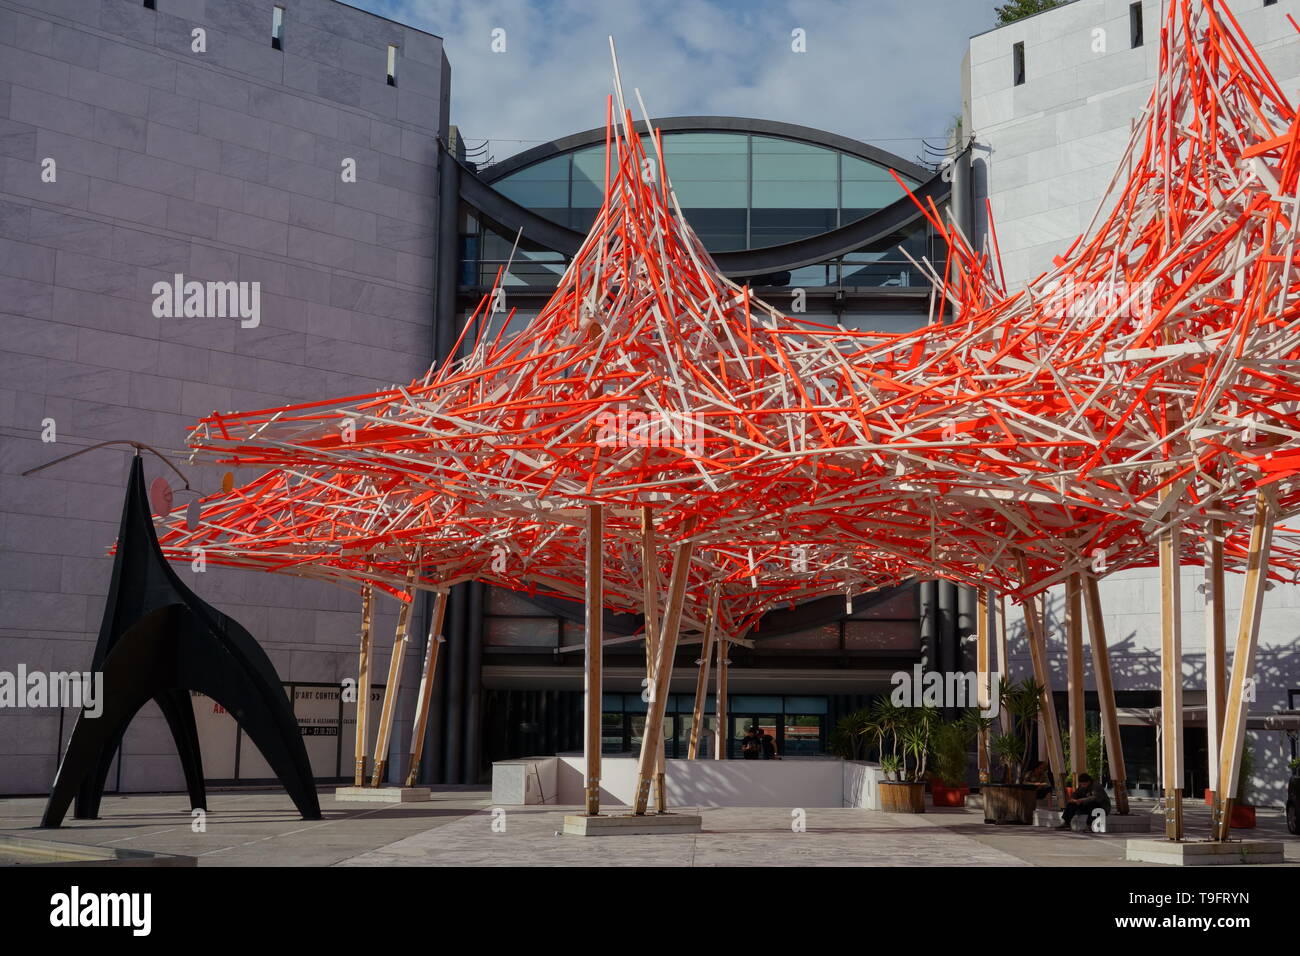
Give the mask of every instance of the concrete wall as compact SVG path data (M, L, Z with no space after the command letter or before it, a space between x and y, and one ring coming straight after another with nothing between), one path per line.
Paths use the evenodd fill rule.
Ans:
M667 795L670 807L842 807L845 787L843 761L835 758L792 758L778 761L750 761L742 760L702 761L668 760L665 767ZM634 801L637 775L637 757L605 757L601 761L601 805L628 806ZM559 760L557 783L559 805L580 805L583 801L584 758L579 754L561 754Z
M1157 74L1160 20L1160 0L1143 0L1144 46L1130 48L1129 0L1080 0L971 39L965 108L967 126L976 138L975 170L977 233L987 232L985 197L990 201L1007 279L1015 287L1051 268L1051 260L1088 227L1129 140L1131 125L1147 102ZM1118 690L1158 690L1160 593L1157 570L1122 571L1105 580L1101 591ZM1258 689L1256 711L1285 706L1288 690L1300 688L1300 587L1279 584L1266 596L1256 674ZM1261 0L1228 0L1228 5L1292 101L1300 97L1300 38L1285 17L1295 6L1284 2L1266 8ZM1183 584L1185 687L1204 689L1203 600L1200 571L1186 569ZM1256 755L1256 785L1272 802L1280 802L1288 750L1277 734L1251 733ZM1240 607L1242 579L1228 576L1228 622L1231 635ZM1019 41L1025 43L1026 83L1013 85L1012 48ZM1064 644L1054 628L1053 668L1059 689L1064 687ZM1012 641L1017 677L1031 670L1023 642ZM1060 623L1061 589L1051 595L1052 619ZM1099 29L1105 31L1105 52L1094 51ZM1011 612L1012 633L1019 633L1019 616Z
M1088 226L1129 140L1131 124L1149 100L1159 63L1160 0L1143 0L1144 46L1130 48L1129 0L1078 0L1065 6L972 38L963 79L965 126L976 137L976 214L979 230L987 229L985 198L990 200L1007 280L1015 286L1050 268L1052 256L1059 253ZM1295 7L1284 2L1264 8L1262 0L1229 0L1228 4L1279 83L1293 99L1300 93L1300 41L1285 15ZM1026 83L1013 85L1013 45L1025 44ZM1105 52L1094 52L1099 30L1104 31Z
M88 668L104 604L128 458L122 450L99 450L30 478L20 472L101 440L131 438L177 453L197 416L364 391L421 375L431 359L437 200L436 137L447 130L447 68L440 39L328 0L277 0L286 9L284 50L270 47L273 0L159 0L153 12L136 0L0 0L0 526L0 670ZM197 593L240 621L263 643L284 680L335 681L354 674L358 600L340 589L262 573L181 569ZM179 272L188 279L261 281L261 326L242 329L236 319L155 319L150 286ZM58 712L0 710L0 793L45 791L56 767ZM151 705L134 724L124 745L123 789L177 788L183 782L164 723ZM382 599L376 632L382 669L395 618L395 603ZM397 87L386 85L387 44L401 47ZM195 488L216 490L219 473L188 467ZM342 158L357 160L357 182L341 182ZM41 182L41 160L57 162L57 182ZM57 443L39 440L46 418L56 421ZM191 51L195 28L206 30L206 53ZM146 458L148 479L165 472L156 460ZM407 730L400 725L395 738L404 754Z

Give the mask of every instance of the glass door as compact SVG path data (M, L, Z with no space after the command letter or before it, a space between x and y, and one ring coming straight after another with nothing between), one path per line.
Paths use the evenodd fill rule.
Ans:
M731 730L728 746L728 759L747 759L743 749L744 740L751 727L757 727L763 735L770 736L777 755L781 753L779 732L782 727L782 720L779 715L767 714L733 714L728 716ZM762 759L761 748L753 759Z

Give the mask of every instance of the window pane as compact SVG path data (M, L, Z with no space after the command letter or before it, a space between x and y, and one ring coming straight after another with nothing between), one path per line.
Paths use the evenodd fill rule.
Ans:
M783 702L781 697L739 695L730 698L730 710L745 713L782 713Z
M527 182L567 182L569 175L568 171L570 159L568 155L559 155L530 165L511 174L497 183L496 188L500 189L507 184Z
M824 718L816 715L786 715L784 723L784 751L782 756L811 756L821 753L821 726Z
M755 206L751 213L751 243L755 248L795 241L825 232L836 228L837 212L833 206L824 209L814 208L759 208L756 195Z
M816 714L826 714L828 710L827 699L823 697L785 697L785 713Z
M746 209L684 207L682 212L707 249L711 251L732 251L746 248Z

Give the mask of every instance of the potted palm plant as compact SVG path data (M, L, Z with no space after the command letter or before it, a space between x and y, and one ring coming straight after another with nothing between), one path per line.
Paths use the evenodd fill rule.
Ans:
M989 747L1000 768L1001 781L981 784L986 823L1032 825L1037 793L1041 783L1026 781L1033 729L1042 707L1042 684L1028 678L1017 683L1003 684L1000 689L1000 704L1011 717L1011 731L995 735Z
M936 710L932 707L916 708L897 708L890 721L888 735L895 751L888 756L898 758L897 780L881 781L881 809L888 812L923 813L925 808L924 798L925 778L930 751L930 738L936 722ZM886 757L882 757L882 768Z
M934 777L931 782L932 801L935 807L964 807L969 790L966 780L968 761L967 749L970 738L969 724L965 721L941 723L933 730L931 743L934 755Z
M832 731L828 741L828 748L832 755L856 761L865 759L868 743L867 737L871 722L869 711L864 708L841 717Z

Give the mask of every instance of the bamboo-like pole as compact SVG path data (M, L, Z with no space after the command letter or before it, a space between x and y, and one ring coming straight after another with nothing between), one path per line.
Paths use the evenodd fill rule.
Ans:
M358 787L364 786L367 762L369 694L373 590L371 583L367 582L362 587L362 622L359 646L359 661L356 693L357 703L355 726L355 754L354 785Z
M1065 770L1059 723L1052 693L1050 670L1048 666L1046 642L1036 600L1031 597L1022 602L1027 635L1035 679L1041 686L1040 726L1043 733L1043 743L1046 750L1053 777L1055 794L1059 805L1063 808L1065 799ZM1023 555L1017 555L1021 581L1028 581L1026 564Z
M641 546L646 667L645 687L649 688L653 684L658 652L659 631L658 624L659 572L653 522L653 510L649 505L642 505ZM655 791L656 805L660 812L666 812L664 776L665 772L664 742L661 735L657 745L655 776Z
M408 772L405 783L407 787L415 786L419 776L419 771L427 730L437 666L439 646L446 641L441 632L447 605L447 591L439 590L435 594L419 688L408 763Z
M998 671L1002 682L1011 683L1011 664L1009 654L1006 621L1006 596L999 594L997 608L997 643ZM999 714L1002 733L1012 733L1012 719L1010 714L1005 708L1001 708Z
M1119 815L1129 814L1126 769L1104 624L1097 579L1086 574L1083 578L1085 605L1096 686L1103 730L1103 741L1116 797L1115 809Z
M1161 534L1159 540L1159 558L1161 601L1161 727L1160 760L1162 783L1165 795L1165 835L1168 840L1178 841L1183 839L1183 811L1182 802L1183 780L1183 714L1181 609L1180 532L1176 525L1171 524ZM1167 488L1160 495L1162 502L1170 492Z
M585 790L585 809L588 816L598 816L600 807L601 753L603 701L602 662L603 588L603 505L590 505L588 509L588 523L586 557L586 648L584 672L584 757L586 777Z
M402 605L399 612L381 710L374 754L374 766L370 785L377 788L383 782L387 768L392 726L394 718L402 668L409 639L409 622L414 600L414 583L416 565L414 563L408 571L407 579L406 600Z
M719 596L715 586L712 591L707 612L706 625L701 656L697 663L698 671L688 752L688 759L693 760L698 759L698 749L705 708L709 674L716 622L717 607Z
M1258 491L1249 547L1245 588L1234 651L1232 672L1226 703L1219 761L1220 769L1218 815L1212 822L1214 840L1225 841L1229 838L1232 809L1238 798L1237 792L1248 714L1246 681L1252 677L1276 508L1271 490L1262 490Z
M1073 574L1067 579L1065 601L1065 629L1067 648L1068 729L1070 745L1070 771L1077 787L1079 774L1087 772L1087 758L1083 642L1082 588L1079 574Z
M694 542L687 540L676 545L665 614L661 624L657 660L638 766L638 778L634 810L635 815L644 815L647 809L655 768L655 762L669 690L673 660L678 640L680 622Z
M1218 817L1219 791L1219 748L1223 737L1226 697L1226 633L1224 555L1224 533L1222 520L1212 519L1207 522L1206 532L1204 574L1205 602L1205 660L1208 780L1211 791L1212 820Z
M727 760L728 730L727 726L728 716L728 679L730 642L721 636L715 645L717 649L717 670L715 695L716 739L714 760Z
M981 715L987 712L990 704L991 691L989 617L990 613L989 591L988 587L979 587L977 593L976 650L977 702ZM980 727L977 744L978 778L981 784L988 783L990 778L990 767L987 729Z

